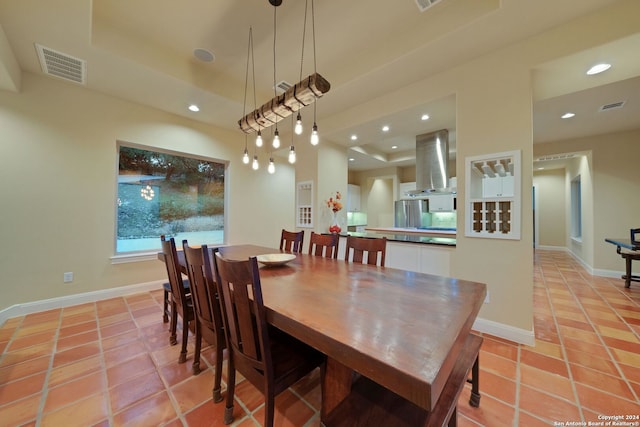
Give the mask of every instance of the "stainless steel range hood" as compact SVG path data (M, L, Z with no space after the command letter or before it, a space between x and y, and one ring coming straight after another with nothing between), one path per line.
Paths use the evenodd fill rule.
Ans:
M448 193L452 191L448 186L449 179L448 168L449 145L448 140L448 130L445 129L434 132L416 136L416 190L409 193L414 196L422 194L435 193Z

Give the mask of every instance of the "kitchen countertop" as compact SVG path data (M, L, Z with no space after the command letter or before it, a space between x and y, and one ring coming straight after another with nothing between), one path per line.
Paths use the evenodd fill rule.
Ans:
M458 232L454 229L441 227L425 228L413 228L391 227L368 227L364 230L379 233L406 234L414 234L431 236L434 235L445 235L449 237L455 237Z
M387 229L394 232L382 232L378 231L374 232L355 232L341 233L340 236L345 237L348 235L360 237L379 238L386 237L388 241L413 243L437 245L456 247L456 241L455 234L452 236L439 236L432 233L410 233L402 232L396 228L397 229Z

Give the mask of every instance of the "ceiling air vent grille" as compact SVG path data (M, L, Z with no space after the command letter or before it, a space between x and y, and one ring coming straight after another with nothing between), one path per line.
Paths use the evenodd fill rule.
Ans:
M86 82L86 61L68 55L40 45L36 43L36 48L43 72L46 74L84 85Z
M602 105L599 109L600 112L605 111L607 111L613 109L617 109L622 108L625 104L626 101L618 101L620 102L610 103L611 104Z
M441 0L415 0L417 5L421 12L423 12L436 3L437 3Z
M292 87L294 86L285 81L280 81L282 82L277 83L275 87L277 93L281 94L285 92Z

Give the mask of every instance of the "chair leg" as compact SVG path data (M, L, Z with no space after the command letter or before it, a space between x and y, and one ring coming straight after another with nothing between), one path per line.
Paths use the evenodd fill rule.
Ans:
M169 292L166 290L164 290L163 310L163 323L168 323L169 321L168 313L169 303Z
M265 395L265 414L264 427L273 427L274 422L275 404L275 397L272 392L268 392Z
M215 368L213 394L213 400L215 404L223 400L221 393L222 364L223 360L223 346L224 338L218 334L216 337L216 364Z
M202 341L202 329L200 324L198 320L194 318L195 326L195 332L196 340L193 365L192 364L193 375L197 375L201 372L200 365L200 357Z
M179 358L179 363L185 363L187 358L187 345L188 337L189 323L183 316L183 324L182 343L181 352Z
M479 391L479 353L472 367L472 376L471 380L472 388L469 402L470 406L475 407L479 407L481 397Z
M177 337L176 333L177 329L177 318L178 314L177 312L176 303L175 303L172 298L171 305L171 315L170 332L170 336L169 340L171 345L176 345L177 343Z
M450 419L447 426L450 427L457 427L457 406L454 406L454 408Z
M235 375L235 367L234 367L231 354L229 354L228 361L228 367L227 390L226 405L224 413L224 424L227 425L233 423L234 419L233 413L234 407Z

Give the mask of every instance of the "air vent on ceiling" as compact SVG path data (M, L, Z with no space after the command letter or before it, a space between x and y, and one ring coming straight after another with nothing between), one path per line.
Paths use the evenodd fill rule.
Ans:
M36 43L36 48L43 72L50 75L84 85L86 82L86 61L68 55L40 45Z
M277 93L281 94L285 92L292 87L294 86L285 81L280 81L282 82L277 83L275 87Z
M538 158L534 159L534 161L543 161L562 160L569 159L574 157L578 154L576 153L564 153L560 154L552 155L538 157Z
M434 4L440 1L441 0L415 0L417 5L421 12L423 12L433 5Z
M599 111L609 111L607 110L622 108L624 105L626 101L620 101L618 102L612 103L604 105L602 105L599 109Z

